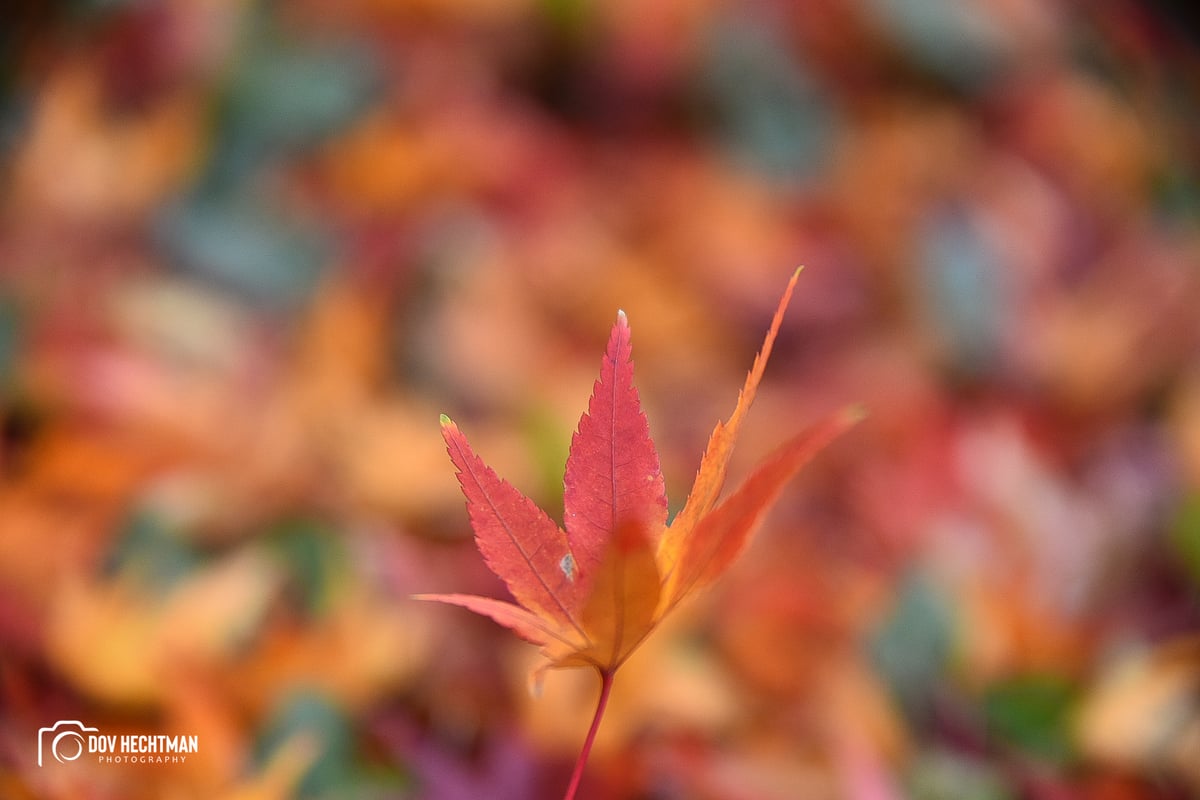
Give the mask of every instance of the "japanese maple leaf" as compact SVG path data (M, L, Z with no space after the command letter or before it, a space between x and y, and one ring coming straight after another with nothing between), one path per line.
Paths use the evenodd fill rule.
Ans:
M737 433L752 402L800 270L790 280L730 418L713 429L687 502L671 523L667 522L667 499L659 460L633 380L630 327L623 311L618 313L587 408L571 441L564 477L564 523L562 527L511 484L497 476L473 451L458 427L443 414L442 432L464 494L476 542L489 568L504 581L516 603L485 597L456 594L419 595L423 598L458 605L489 617L542 648L544 668L589 665L597 668L603 680L600 703L567 797L571 797L600 719L614 673L651 631L681 600L715 580L741 552L758 522L790 478L818 451L862 417L857 407L842 410L790 438L753 470L741 486L718 504Z

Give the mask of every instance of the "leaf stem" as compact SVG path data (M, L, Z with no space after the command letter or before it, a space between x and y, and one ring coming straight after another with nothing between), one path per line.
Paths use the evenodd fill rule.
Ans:
M613 682L615 671L597 667L601 680L601 688L594 716L574 769L570 782L563 800L574 800L587 761L608 702Z

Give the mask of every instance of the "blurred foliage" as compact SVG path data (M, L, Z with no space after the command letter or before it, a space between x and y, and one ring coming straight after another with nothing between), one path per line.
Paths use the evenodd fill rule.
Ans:
M953 643L952 623L946 601L921 576L910 576L896 592L895 608L871 641L871 651L880 673L889 683L907 714L917 722L928 718L939 689L944 683Z
M1028 675L1016 677L991 687L985 700L985 713L990 733L999 739L1020 748L1031 756L1057 762L1068 762L1071 755L1069 720L1074 690L1071 683L1061 677L1050 675Z
M0 28L0 797L25 798L537 798L558 796L587 725L597 687L585 672L552 673L539 699L526 690L531 651L486 621L409 601L418 592L502 593L477 556L436 419L450 413L488 463L553 512L569 440L617 308L632 321L639 388L677 505L794 268L807 265L730 472L735 481L787 433L850 401L866 404L872 416L795 482L737 568L624 666L580 796L599 798L1102 798L1186 798L1200 794L1200 151L1200 36L1192 3L1124 0L831 0L827 2L502 0L14 0ZM37 763L37 731L74 719L108 734L196 734L201 749L182 764Z
M1189 572L1193 581L1200 587L1200 495L1192 494L1185 498L1180 505L1172 530L1171 540L1179 558Z
M996 771L970 758L948 753L935 752L925 755L913 765L908 787L909 796L921 800L1007 800L1016 796L1014 791L1006 785Z

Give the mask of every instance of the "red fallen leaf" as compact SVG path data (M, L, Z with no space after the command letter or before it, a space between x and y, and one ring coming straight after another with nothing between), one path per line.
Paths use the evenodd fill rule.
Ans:
M469 595L421 595L417 598L456 604L491 618L542 648L546 667L592 665L604 680L598 710L567 796L572 796L601 716L615 671L672 608L691 593L714 581L741 552L758 522L787 482L818 451L861 418L861 409L846 408L793 437L761 463L737 491L717 504L740 425L752 403L799 271L791 278L729 420L715 426L685 507L667 526L667 501L659 461L633 380L630 327L623 312L618 314L587 409L571 442L564 479L565 531L512 485L499 478L472 450L457 426L443 414L442 431L464 493L476 542L490 569L505 582L517 604Z

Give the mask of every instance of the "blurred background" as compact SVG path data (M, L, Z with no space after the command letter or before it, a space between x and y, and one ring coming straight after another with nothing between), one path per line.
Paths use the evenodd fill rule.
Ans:
M1184 798L1200 796L1200 41L1194 4L1127 0L607 0L10 0L0 31L0 793L6 798L559 798L593 710L597 679L585 669L551 674L539 699L525 685L534 650L484 618L409 600L414 591L504 592L477 554L436 419L448 412L496 470L558 516L567 443L587 400L617 308L630 315L639 385L675 512L682 504L710 428L728 413L790 273L807 265L731 469L733 482L784 437L845 402L864 402L872 415L795 480L736 569L653 638L623 669L580 796L654 800ZM77 719L108 734L196 734L201 750L179 765L36 764L38 728Z

